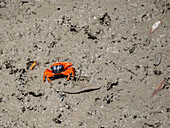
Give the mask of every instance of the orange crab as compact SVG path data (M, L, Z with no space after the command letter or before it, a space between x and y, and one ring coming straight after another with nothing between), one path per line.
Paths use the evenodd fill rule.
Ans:
M68 80L69 80L71 73L74 79L75 72L75 68L71 67L73 64L69 62L58 62L51 65L53 66L50 66L51 70L47 68L44 72L43 77L43 82L45 82L46 77L48 81L51 82L50 77L56 76L59 75L64 75L68 76L67 79Z

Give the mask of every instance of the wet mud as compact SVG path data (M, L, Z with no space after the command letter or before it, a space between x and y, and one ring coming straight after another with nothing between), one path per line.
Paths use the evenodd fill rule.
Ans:
M170 99L169 95L170 91L169 87L170 55L170 2L167 0L145 0L141 1L129 0L99 0L95 1L91 0L86 1L50 0L16 0L0 0L0 99L0 127L5 128L19 127L28 128L45 128L49 127L54 128L58 127L60 128L69 127L76 128L80 127L95 128L126 128L130 127L135 128L158 128L162 127L165 128L170 127ZM43 72L58 60L71 62L76 70L76 77L67 81L67 77L63 76L52 79L51 85L47 80L43 83ZM167 80L165 86L161 91L152 98L151 96L156 87L165 77ZM76 94L72 94L64 93L65 90L74 92L88 86L92 86L98 89ZM162 24L151 34L149 32L153 24L161 19ZM40 64L31 69L31 64L36 61Z

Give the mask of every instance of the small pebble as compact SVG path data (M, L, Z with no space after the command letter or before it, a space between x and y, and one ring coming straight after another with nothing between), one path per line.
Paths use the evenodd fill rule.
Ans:
M161 62L162 57L161 54L162 53L159 53L155 54L155 57L153 63L154 66L158 66Z
M0 2L0 8L4 8L6 6L5 2Z

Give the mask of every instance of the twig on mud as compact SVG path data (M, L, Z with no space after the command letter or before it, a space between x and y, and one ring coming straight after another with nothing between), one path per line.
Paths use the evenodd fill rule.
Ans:
M125 70L126 70L136 76L138 75L129 69L125 68Z
M156 88L153 92L151 97L152 97L162 90L165 85L166 79L165 77L161 82Z
M87 87L83 87L83 88L72 91L63 91L57 90L53 88L56 92L66 93L71 94L79 94L84 92L88 92L96 90L98 90L102 87L100 86L101 87L91 86L85 86Z
M166 81L168 78L165 77L156 88L153 92L151 96L151 98L163 89L165 85ZM167 74L168 75L170 72L167 73Z
M113 63L115 66L123 69L131 73L136 76L138 75L131 70L123 66L120 66L115 63Z

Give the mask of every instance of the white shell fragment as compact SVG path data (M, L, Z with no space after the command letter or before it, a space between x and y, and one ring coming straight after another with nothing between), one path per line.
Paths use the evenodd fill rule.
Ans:
M163 23L159 20L160 21L155 22L152 27L150 31L150 35L151 34L158 28L160 24L161 24Z

